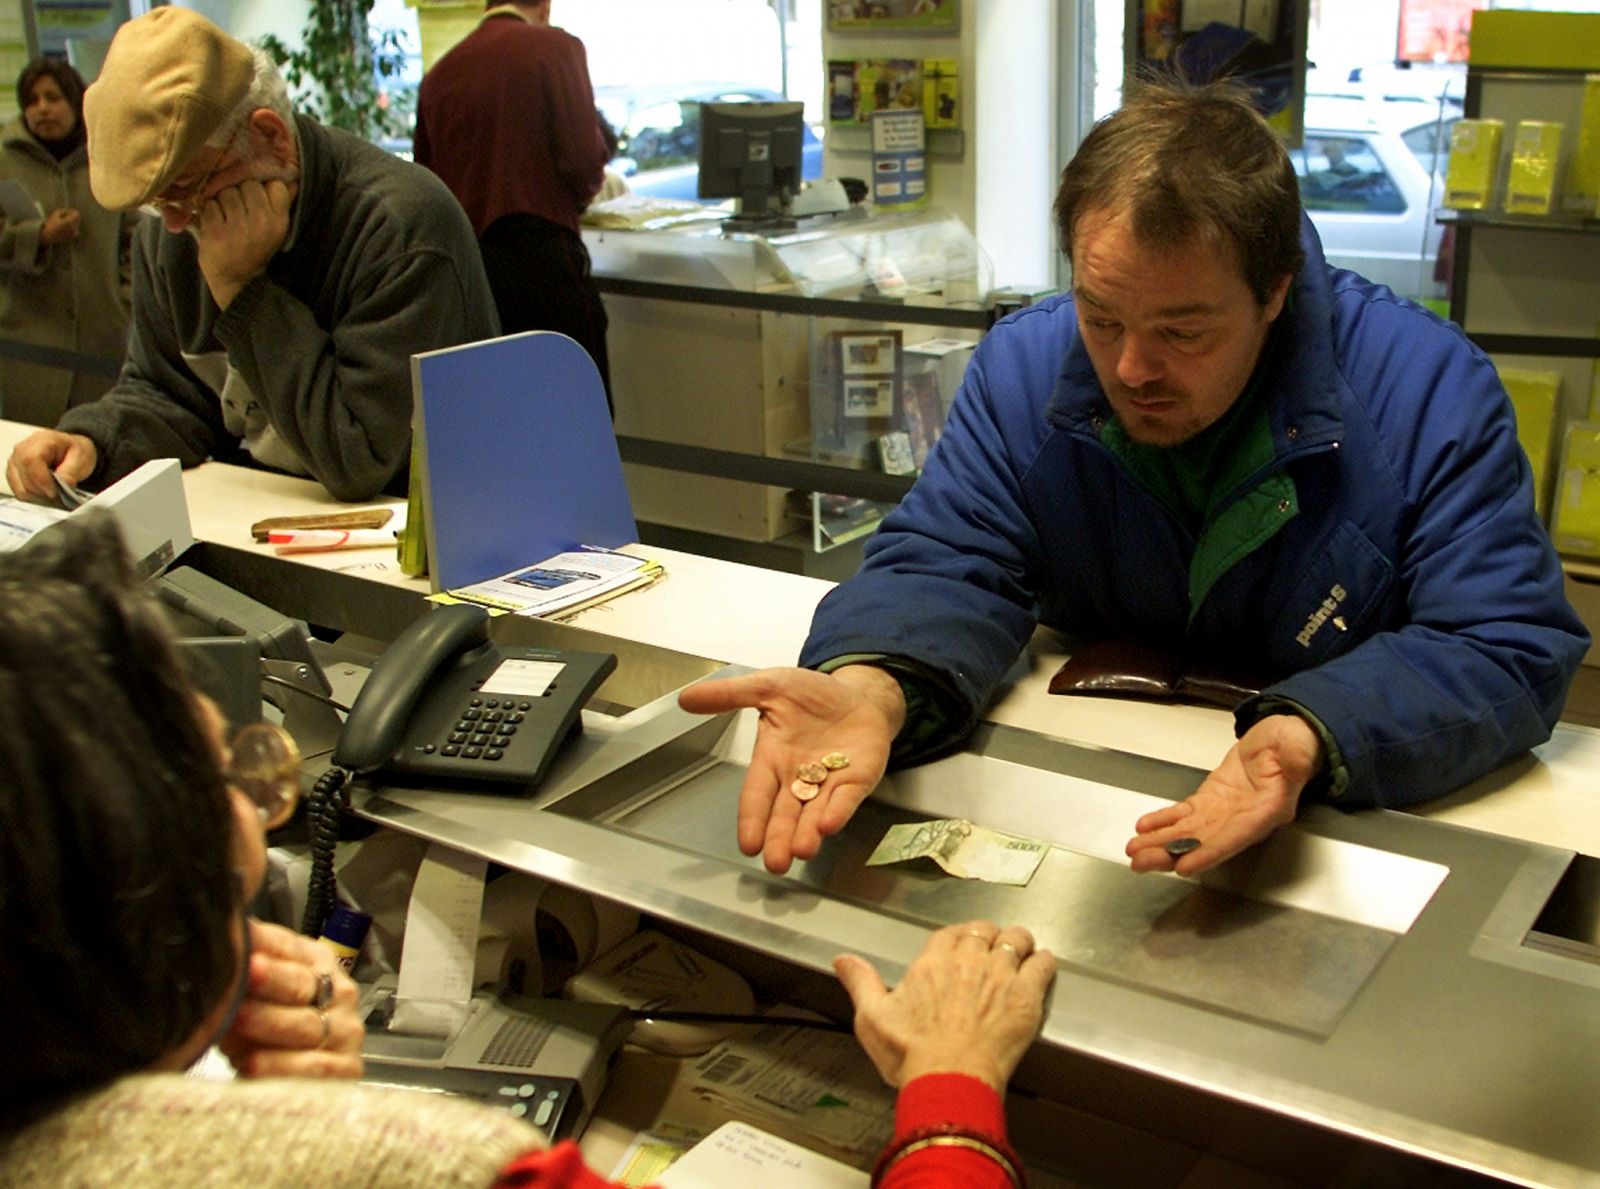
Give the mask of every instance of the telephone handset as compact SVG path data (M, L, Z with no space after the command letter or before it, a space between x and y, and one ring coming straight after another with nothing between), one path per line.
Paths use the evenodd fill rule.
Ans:
M381 772L422 780L529 786L538 783L563 741L578 726L581 707L617 665L614 655L499 644L488 639L489 614L481 607L463 604L442 606L418 618L385 651L355 699L332 758L336 766L355 773Z

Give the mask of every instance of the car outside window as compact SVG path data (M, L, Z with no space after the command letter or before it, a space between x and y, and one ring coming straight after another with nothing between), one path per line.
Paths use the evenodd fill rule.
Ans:
M1327 136L1307 135L1301 148L1293 154L1303 204L1308 211L1332 211L1383 214L1402 214L1408 209L1405 197L1367 140L1359 136Z

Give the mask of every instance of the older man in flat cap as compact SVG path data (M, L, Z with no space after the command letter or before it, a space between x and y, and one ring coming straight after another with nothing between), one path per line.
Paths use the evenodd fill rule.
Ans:
M136 240L132 329L120 380L102 400L69 411L55 429L37 432L17 444L6 471L18 495L52 498L55 476L95 490L155 457L176 457L186 465L244 454L258 464L317 479L339 500L365 500L385 490L403 492L410 446L410 354L496 336L499 325L470 224L452 194L429 172L292 111L283 81L268 56L227 35L192 10L164 6L121 26L85 102L92 191L106 208L150 210Z

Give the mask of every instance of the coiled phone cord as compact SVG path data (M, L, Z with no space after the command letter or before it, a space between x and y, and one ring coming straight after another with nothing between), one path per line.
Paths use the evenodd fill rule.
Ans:
M349 786L354 773L334 766L319 777L308 795L306 803L306 824L311 850L311 864L306 905L300 931L310 937L320 936L323 923L335 902L334 857L342 818L349 805Z

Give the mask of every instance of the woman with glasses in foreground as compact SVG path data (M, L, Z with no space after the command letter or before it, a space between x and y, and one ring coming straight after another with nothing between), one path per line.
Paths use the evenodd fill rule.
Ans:
M0 1144L0 1183L122 1186L213 1184L604 1186L569 1141L548 1150L542 1133L508 1114L458 1099L362 1088L357 990L321 944L247 915L266 868L264 830L291 814L298 791L298 759L276 727L250 726L230 738L218 709L188 680L158 602L137 584L113 520L91 515L61 523L19 553L0 556L0 745L9 760L0 783ZM875 1184L1020 1186L1022 1167L1007 1145L1000 1094L1038 1027L1055 960L1024 929L974 922L937 931L893 992L862 958L842 955L835 967L857 1007L856 1033L886 1080L901 1087L895 1137L879 1163ZM219 1083L182 1075L215 1042L243 1079Z

